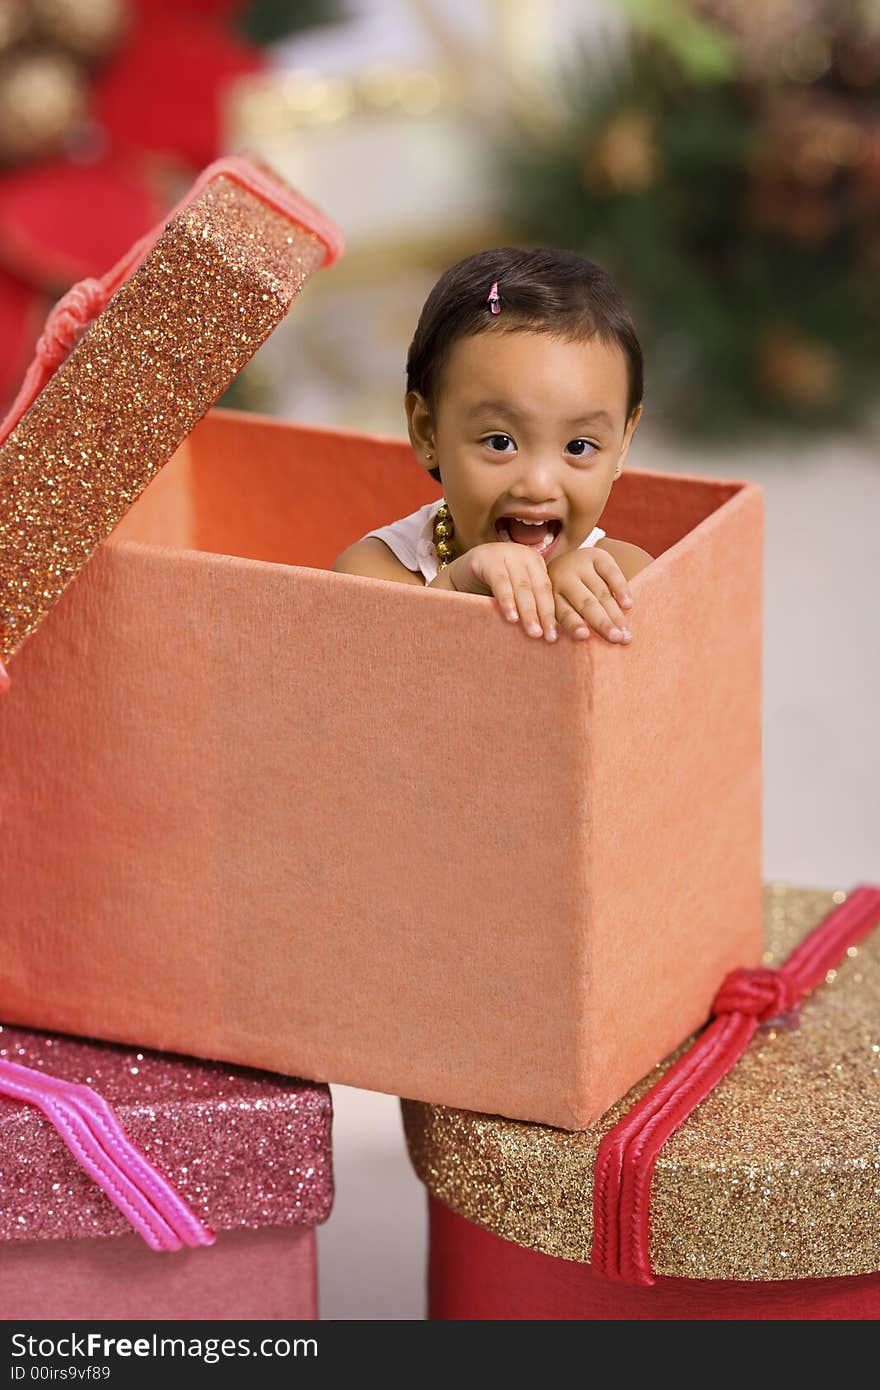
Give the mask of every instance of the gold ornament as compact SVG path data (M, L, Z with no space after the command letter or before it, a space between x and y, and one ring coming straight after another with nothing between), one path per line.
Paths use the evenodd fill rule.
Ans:
M435 515L433 533L433 542L438 558L438 572L446 567L455 556L455 549L453 541L454 533L454 524L447 505L443 502Z
M839 361L833 350L824 344L810 341L787 329L780 329L766 335L760 347L758 365L761 383L768 392L804 410L827 407L835 401L839 393L840 373Z
M129 18L128 7L124 0L30 0L30 6L38 31L43 37L89 64L101 61L119 41L128 25Z
M659 1275L708 1279L768 1280L860 1275L880 1270L880 1149L880 929L855 946L802 1005L792 1028L760 1028L740 1061L669 1139L658 1157L651 1188L651 1263ZM593 1173L599 1141L682 1053L685 1043L589 1129L575 1132L404 1100L403 1117L410 1156L417 1173L433 1195L460 1215L521 1246L583 1263L591 1255ZM847 895L769 884L763 893L768 965L777 965Z
M26 0L0 0L0 53L5 52L28 36L30 31L31 17Z
M787 238L813 249L828 243L859 211L858 190L878 139L868 119L860 119L844 98L810 92L790 91L774 94L762 104L762 137L751 156L746 212L750 224L758 230Z
M22 51L9 56L0 68L0 159L7 161L29 160L48 155L60 149L68 132L86 116L86 85L78 67L71 58L59 53L36 51Z
M660 158L654 137L653 125L649 117L639 111L620 113L602 130L587 156L584 167L584 176L588 185L612 188L616 190L641 190L653 185L658 179Z

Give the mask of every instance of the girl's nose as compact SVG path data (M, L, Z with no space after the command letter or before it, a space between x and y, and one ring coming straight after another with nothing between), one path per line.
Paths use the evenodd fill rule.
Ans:
M538 457L534 457L524 461L517 485L511 490L520 500L532 502L537 505L555 500L561 495L556 473L556 462Z

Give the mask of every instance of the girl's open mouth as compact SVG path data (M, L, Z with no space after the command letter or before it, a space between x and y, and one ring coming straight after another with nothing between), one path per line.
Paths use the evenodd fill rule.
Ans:
M562 528L562 522L558 519L536 522L531 522L511 516L503 516L496 521L495 527L499 540L526 545L534 548L545 558L554 547Z

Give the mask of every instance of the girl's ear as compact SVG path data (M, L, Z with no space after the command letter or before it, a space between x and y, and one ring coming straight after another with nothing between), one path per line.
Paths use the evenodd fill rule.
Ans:
M627 423L620 452L618 458L615 476L615 480L621 474L633 435L641 418L643 407L641 402L633 411Z
M406 396L405 401L409 438L419 463L427 470L437 467L433 420L429 406L418 391L410 391Z

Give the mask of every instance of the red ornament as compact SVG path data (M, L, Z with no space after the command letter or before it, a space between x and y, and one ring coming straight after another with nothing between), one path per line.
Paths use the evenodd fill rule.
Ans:
M172 206L193 169L211 162L222 151L223 93L228 82L264 67L263 53L234 36L227 26L243 0L136 0L125 39L91 85L88 122L79 148L62 157L9 169L0 176L0 401L9 401L31 354L46 308L46 299L57 297L73 281L103 273Z

